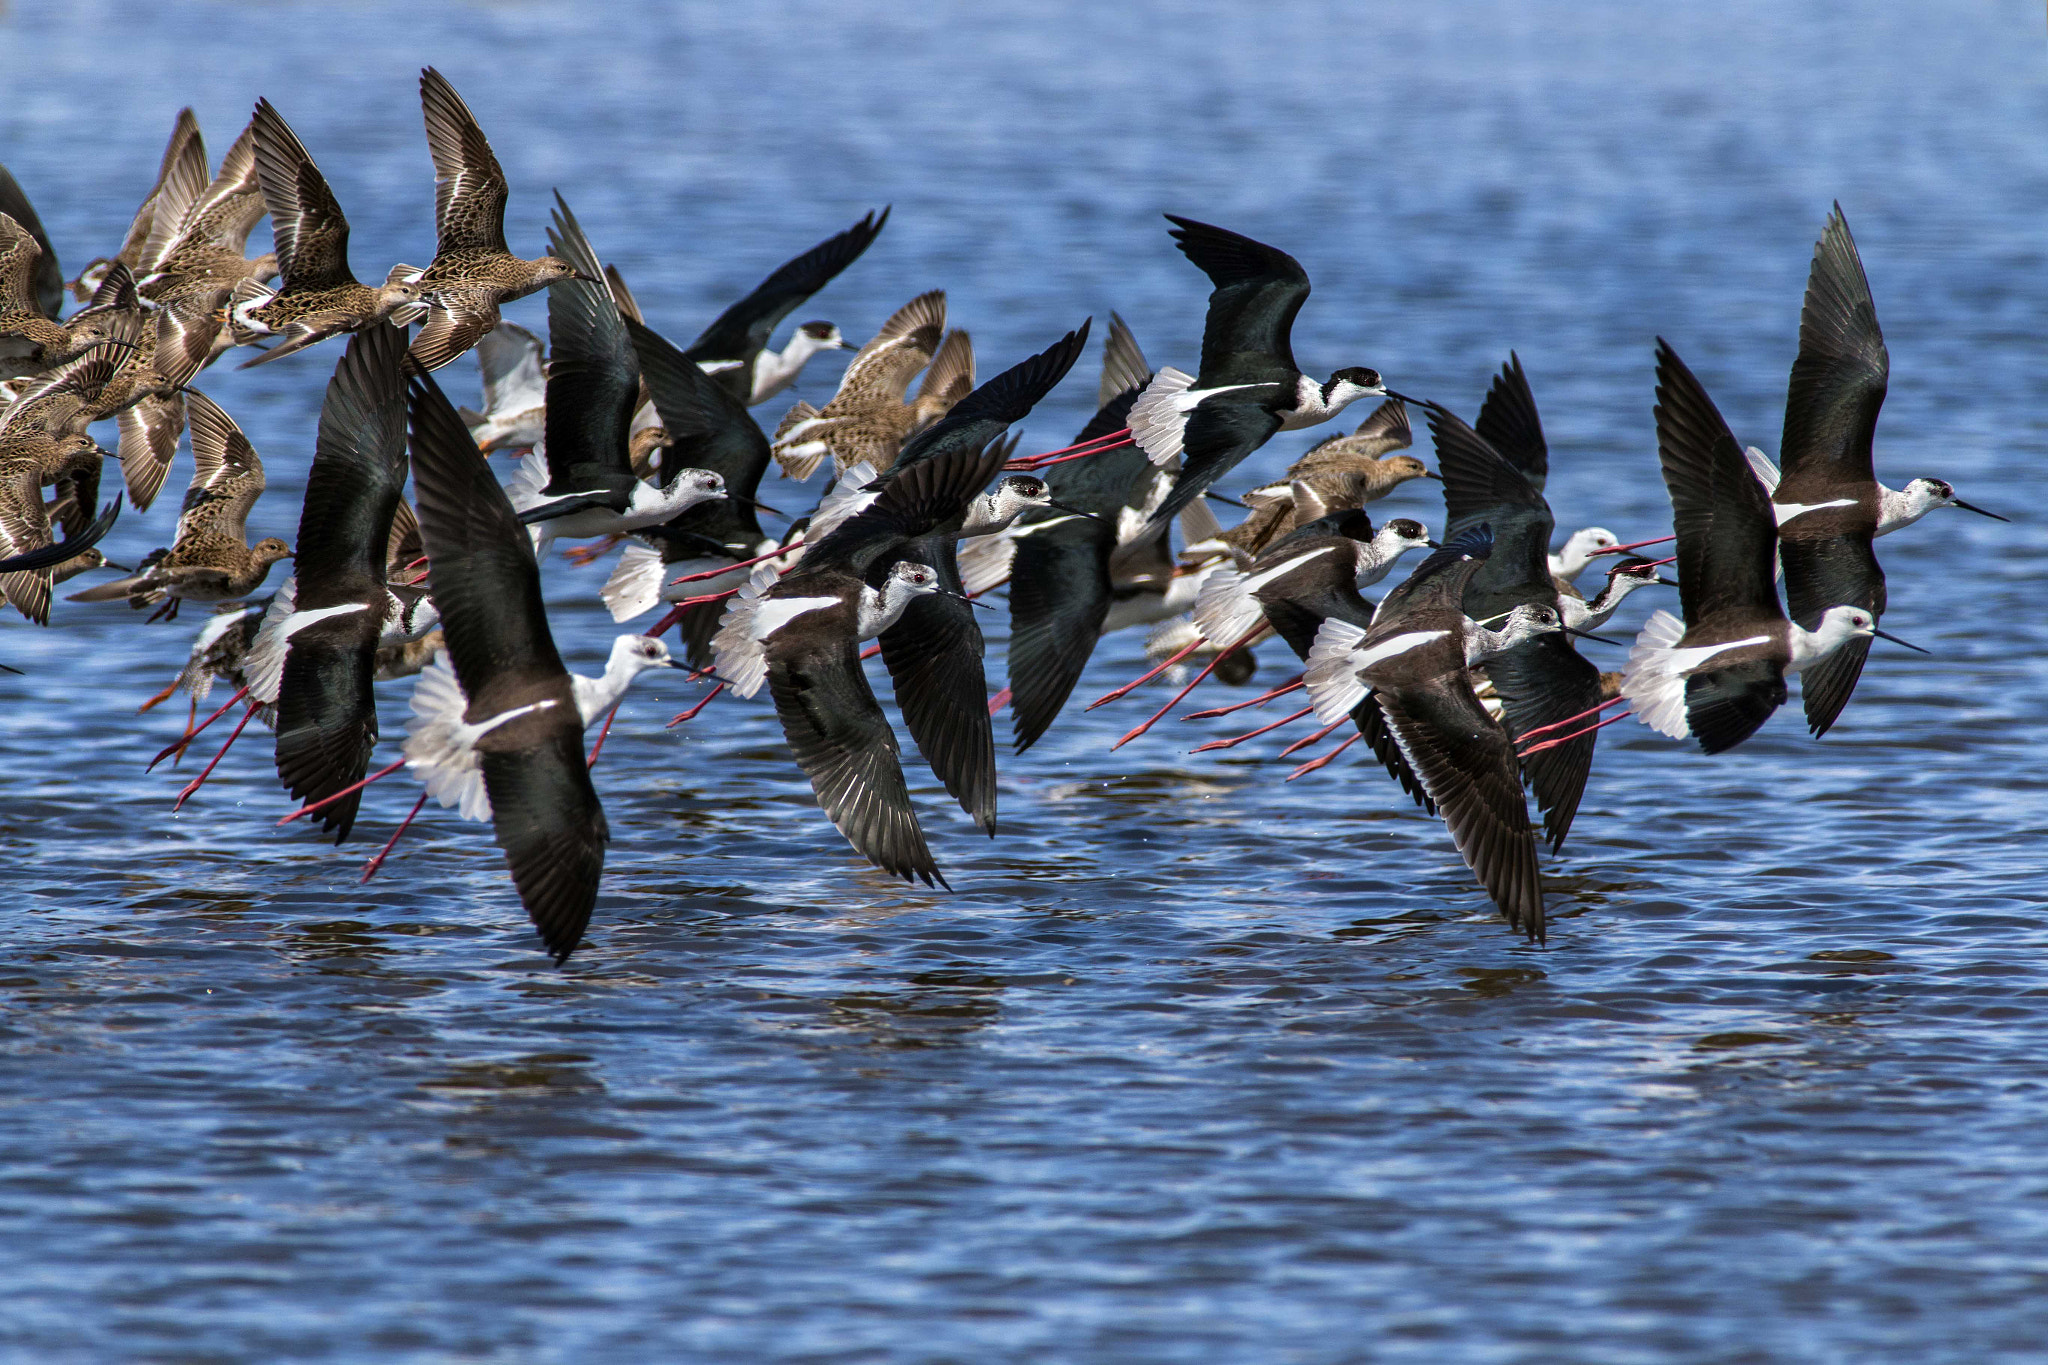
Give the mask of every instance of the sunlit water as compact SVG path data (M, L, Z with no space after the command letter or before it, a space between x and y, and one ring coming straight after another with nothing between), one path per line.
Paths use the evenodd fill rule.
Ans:
M487 831L436 812L368 888L356 875L417 788L379 788L347 849L273 824L288 807L257 733L179 816L168 805L190 771L141 773L181 717L134 708L176 670L196 622L150 627L120 608L60 604L54 630L6 620L0 857L11 927L0 1094L0 1343L19 1360L1830 1361L2034 1359L2048 1330L2048 1010L2041 579L2048 143L2038 6L1544 4L1353 6L882 5L788 6L15 5L1 22L0 147L74 267L118 242L180 103L196 104L216 157L265 93L313 148L352 219L358 274L431 254L431 179L413 86L419 64L439 64L473 104L511 177L514 246L535 248L557 185L660 327L683 338L782 258L885 202L896 214L874 251L806 310L862 335L912 293L944 286L991 373L1088 316L1121 310L1158 364L1194 361L1205 287L1165 238L1161 209L1229 222L1297 253L1317 283L1296 335L1309 369L1360 363L1469 412L1511 346L1529 366L1551 437L1559 521L1649 536L1669 525L1649 421L1651 339L1670 337L1746 439L1773 449L1811 241L1839 197L1868 263L1894 364L1880 472L1941 474L2014 525L1946 513L1884 543L1895 630L1937 654L1879 649L1843 725L1815 744L1791 706L1741 751L1711 761L1629 723L1610 729L1569 850L1549 863L1550 945L1518 943L1475 891L1443 833L1354 756L1289 786L1275 740L1190 758L1227 723L1173 723L1111 755L1146 698L1063 719L1035 752L1002 762L1003 833L981 839L911 758L914 791L954 894L907 890L863 868L812 806L765 705L725 702L665 733L699 688L650 677L626 704L596 774L615 836L591 941L563 971L538 951ZM253 435L272 477L251 532L291 535L330 349L202 383ZM571 666L595 669L613 628L595 603L602 572L550 563L548 593ZM1064 444L1091 405L1094 357L1027 425L1027 449ZM168 537L176 488L107 547L129 563ZM1140 667L1137 636L1108 641L1077 695L1091 698ZM1427 488L1411 486L1377 510L1442 520ZM1280 469L1308 439L1287 436L1226 486ZM380 694L388 740L405 718L405 686ZM794 397L827 396L837 366L817 365Z

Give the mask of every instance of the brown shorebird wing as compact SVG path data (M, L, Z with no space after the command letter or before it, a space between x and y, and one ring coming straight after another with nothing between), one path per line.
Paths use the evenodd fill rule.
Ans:
M1536 844L1519 782L1513 746L1506 733L1488 716L1459 668L1420 687L1378 693L1389 723L1409 761L1442 814L1460 854L1510 924L1538 941L1546 933Z
M205 193L211 180L205 147L195 123L189 139L174 133L154 198L148 235L131 267L145 275L161 264L174 246L193 209Z
M1106 407L1128 390L1140 390L1151 381L1152 371L1128 326L1120 316L1112 310L1104 351L1101 375L1098 388L1098 408Z
M895 695L906 726L931 769L965 811L992 835L996 826L997 800L994 745L983 661L984 641L971 603L950 596L926 595L914 599L896 624L879 636L883 659L895 684ZM948 561L940 567L941 579L952 592L961 587L951 545L924 544L923 554L907 550L904 558Z
M199 390L186 390L195 469L180 514L175 542L183 543L190 537L208 533L244 541L247 515L265 488L265 475L256 451L230 416Z
M836 644L792 659L769 644L768 680L778 715L797 763L811 782L820 808L861 855L880 869L907 880L942 881L910 802L896 740L859 663L857 644L849 629Z
M152 366L159 385L164 388L175 388L189 382L209 360L221 326L220 307L226 300L228 289L199 290L156 311Z
M572 709L565 716L542 712L529 723L547 722L546 738L514 748L485 747L481 759L496 839L505 855L516 889L548 952L560 963L580 944L595 904L610 830L590 778L581 743L581 727Z
M270 216L279 269L286 291L306 291L356 283L347 260L349 225L324 176L287 123L267 100L259 100L252 120L257 172Z
M9 556L41 549L52 544L51 530L41 493L41 482L37 465L33 460L18 460L0 466L0 553ZM0 593L30 621L47 625L52 589L51 570L45 568L0 574Z
M1791 369L1780 455L1783 476L1778 494L1787 501L1811 503L1845 495L1841 485L1873 481L1873 433L1888 385L1888 356L1859 254L1837 203L1816 246L1801 314L1798 355Z
M1667 343L1658 339L1655 419L1661 468L1673 506L1682 613L1688 626L1726 610L1753 624L1781 617L1772 552L1779 538L1770 501L1726 423L1701 384Z
M20 311L36 316L44 316L37 293L36 278L43 253L34 235L11 214L0 210L0 311Z
M159 206L164 202L164 188L175 173L188 164L196 166L196 172L192 175L193 195L203 188L206 180L203 138L193 109L187 107L179 110L152 189L139 206L122 245L115 259L134 270L144 264L146 249Z
M1477 433L1522 474L1536 491L1541 492L1547 480L1547 448L1533 394L1518 356L1514 352L1495 379L1473 426Z
M622 275L615 265L607 264L603 268L603 277L621 316L633 322L644 324L644 318L635 298Z
M395 506L385 552L385 573L388 582L409 585L423 573L424 566L414 567L416 561L422 558L425 552L416 513L408 500L401 496Z
M476 120L452 86L434 67L422 71L420 87L428 144L436 172L437 254L464 249L508 252L502 223L509 190L501 168Z
M148 396L117 414L119 433L118 453L129 498L139 510L146 510L158 496L172 463L186 423L186 406L182 393L164 397Z
M684 350L692 360L748 359L766 346L778 324L799 305L821 289L865 252L888 222L888 207L878 216L871 211L854 225L782 264L745 297L729 307Z
M499 311L489 292L482 290L456 290L441 292L426 321L412 342L411 357L421 370L429 372L444 367L476 345L484 335L499 324Z
M123 318L112 327L114 335L32 382L11 405L0 411L0 435L16 430L37 430L53 433L82 429L97 415L94 406L101 394L134 351L135 318Z
M246 125L224 156L215 177L192 209L180 244L201 243L243 253L251 232L267 211L257 170L252 127Z
M947 334L932 359L919 388L915 404L920 422L936 421L975 388L975 362L971 337L965 329L955 329Z
M30 276L31 284L27 297L30 310L54 322L60 317L65 289L62 270L54 249L42 224L24 190L4 166L0 166L0 213L12 218L35 242L39 253Z

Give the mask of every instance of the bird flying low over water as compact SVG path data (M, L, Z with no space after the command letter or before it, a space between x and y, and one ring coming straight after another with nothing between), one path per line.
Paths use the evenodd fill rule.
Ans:
M1888 356L1860 256L1837 203L1816 246L1800 318L1799 351L1791 370L1780 453L1782 476L1765 459L1757 472L1766 482L1775 518L1789 614L1804 630L1817 631L1832 608L1852 605L1880 619L1887 603L1884 575L1871 546L1875 537L1910 523L1939 506L1954 506L2003 520L1955 498L1948 483L1918 478L1897 492L1878 483L1874 469L1874 432L1888 386ZM1812 734L1821 736L1834 724L1855 688L1869 650L1869 633L1852 635L1829 654L1803 666L1802 701Z
M950 387L951 373L938 377L937 357L944 339L947 317L944 291L929 291L899 308L850 361L834 396L822 409L798 402L776 427L773 451L789 478L808 480L828 454L837 473L863 463L880 472L889 469L904 441L919 424L944 413L939 388ZM912 378L929 366L934 372L921 387L918 400L905 402L905 389ZM966 359L971 382L971 352Z
M1368 629L1333 617L1320 627L1303 676L1318 718L1332 724L1353 713L1369 691L1377 699L1405 759L1442 815L1459 851L1510 925L1539 940L1545 936L1545 918L1535 841L1520 783L1513 742L1475 696L1467 669L1533 638L1564 630L1554 607L1527 603L1514 606L1500 631L1490 631L1468 617L1467 587L1492 550L1489 529L1478 525L1447 541L1380 604Z
M1786 675L1809 670L1852 641L1883 635L1871 610L1851 604L1828 605L1811 631L1786 618L1780 606L1773 565L1779 534L1771 503L1731 432L1701 384L1666 342L1658 342L1656 419L1660 462L1673 505L1683 623L1664 612L1654 613L1630 654L1621 689L1637 718L1668 737L1693 736L1707 754L1730 750L1753 734L1786 699Z
M768 343L780 322L860 257L886 226L890 210L886 207L877 215L871 212L855 224L778 267L748 295L728 308L682 351L692 361L717 375L719 383L747 406L758 405L793 385L807 362L818 353L847 346L837 327L830 322L812 321L801 324L780 353L768 349Z
M257 102L252 121L256 171L272 221L281 287L274 289L253 280L237 285L230 299L231 324L238 329L238 339L275 334L283 341L244 363L244 368L267 363L341 333L359 331L389 320L407 322L420 312L424 289L416 283L398 280L374 287L362 284L352 273L348 259L349 225L329 185L295 133L266 98Z
M1169 214L1180 248L1213 282L1198 374L1191 376L1170 366L1160 371L1134 405L1129 419L1133 436L1157 465L1184 454L1182 476L1153 518L1160 522L1174 515L1278 431L1311 426L1330 419L1358 398L1391 396L1376 371L1355 367L1340 369L1327 382L1318 382L1300 372L1291 349L1291 327L1311 288L1306 273L1291 255L1232 231Z
M420 527L428 559L428 585L441 614L447 654L421 674L404 756L431 796L470 819L490 819L519 894L548 951L561 962L579 945L593 909L610 832L582 750L585 726L618 703L633 679L648 668L674 666L661 642L641 636L618 636L604 674L595 680L572 674L563 666L548 626L533 549L501 487L455 410L429 376L414 377L409 398L412 458Z
M527 261L509 252L504 233L504 215L509 192L503 172L474 116L446 78L431 66L422 71L420 87L428 143L436 174L437 253L427 270L411 277L433 308L411 348L412 359L425 371L436 370L454 360L500 323L499 306L530 294L558 280L580 278L602 287L602 274L579 276L575 266L551 254Z

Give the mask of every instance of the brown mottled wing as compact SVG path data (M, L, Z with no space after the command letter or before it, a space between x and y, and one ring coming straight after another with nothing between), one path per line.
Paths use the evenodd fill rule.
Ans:
M252 120L257 172L271 217L278 264L286 292L323 289L355 282L347 261L349 225L326 180L291 128L267 100L259 100Z
M1379 692L1380 703L1405 755L1438 807L1461 855L1510 924L1537 941L1546 933L1536 844L1518 777L1513 746L1506 733L1491 720L1459 670L1398 694Z
M507 252L502 222L509 191L501 167L469 109L448 81L433 67L423 69L420 85L427 138L436 173L437 253L469 249Z
M182 393L165 398L147 397L120 412L117 419L120 434L118 452L130 500L138 510L146 510L158 496L173 461L186 421L186 403Z
M116 259L131 269L140 268L144 262L146 248L166 184L180 167L190 162L196 166L195 189L204 187L206 159L202 135L195 115L189 106L180 110L160 164L159 173L150 193L138 208Z
M230 291L223 289L197 290L156 311L152 366L162 387L177 387L187 383L208 363L224 320L221 311Z
M179 237L192 210L207 189L210 179L205 148L195 123L189 137L182 136L182 127L174 134L153 200L149 232L135 260L122 260L139 274L147 274L161 264Z
M971 336L963 329L956 329L947 334L931 361L918 391L916 402L921 420L935 420L968 395L975 386L975 362Z
M33 461L22 461L0 469L0 556L10 556L40 549L52 544L52 535L41 492L37 467ZM28 619L37 624L47 626L51 597L52 571L46 568L0 574L0 593Z
M31 271L29 292L30 310L52 321L57 320L61 313L65 288L62 270L44 227L26 193L6 168L0 165L0 213L12 218L35 241L39 254Z
M499 310L487 297L465 291L442 294L412 344L410 354L415 364L423 371L430 372L442 368L468 351L499 323Z
M42 255L41 248L29 230L10 215L0 211L0 310L15 310L42 316L42 310L36 294L35 278Z
M195 469L180 514L175 540L182 542L190 536L210 532L244 540L248 513L266 486L263 468L257 453L231 417L199 390L186 390Z

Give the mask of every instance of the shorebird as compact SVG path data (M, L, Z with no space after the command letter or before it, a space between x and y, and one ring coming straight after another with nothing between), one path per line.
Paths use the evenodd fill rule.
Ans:
M349 225L328 183L292 129L266 99L258 99L252 121L255 169L272 222L281 287L274 290L251 279L236 286L230 301L232 322L246 334L280 336L281 342L244 363L243 368L266 363L342 333L355 332L389 321L409 321L420 309L423 286L398 280L374 288L358 282L348 263Z
M642 528L637 534L653 544L630 544L601 594L615 621L629 620L665 600L684 603L676 620L690 664L701 667L711 662L711 642L724 606L718 595L747 582L747 564L777 547L758 522L755 494L770 462L769 441L741 399L653 331L629 319L626 325L668 444L659 474L672 480L683 470L719 474L729 496L696 503L659 525Z
M1359 397L1392 397L1373 369L1342 368L1321 384L1300 372L1291 352L1290 327L1310 291L1309 278L1295 259L1283 251L1228 230L1168 214L1180 250L1213 281L1198 374L1191 376L1170 366L1158 372L1130 411L1131 433L1156 465L1186 452L1182 475L1153 520L1167 520L1276 433L1326 422Z
M629 429L641 388L640 366L624 319L602 278L602 268L572 213L558 195L550 239L553 258L567 260L577 273L550 286L549 309L552 354L546 386L544 458L529 454L512 492L521 522L534 527L537 555L543 556L556 536L586 537L631 531L663 522L695 503L728 495L722 476L707 470L668 468L665 487L650 485L633 474L628 445Z
M93 403L114 375L133 343L108 339L29 384L0 415L0 557L41 551L53 543L50 512L41 495L43 485L56 485L58 507L67 508L66 537L83 534L97 501L101 461L109 456L85 432ZM0 595L36 624L47 624L55 565L0 574Z
M169 472L186 423L185 387L207 361L220 326L210 294L186 294L154 308L142 302L127 267L117 262L108 267L90 305L73 315L68 325L77 341L89 341L112 337L133 337L134 343L119 369L93 402L91 420L115 417L119 428L119 454L129 498L140 512L153 504Z
M196 388L187 392L195 469L182 506L173 546L148 555L136 574L70 595L69 600L89 602L127 600L132 609L162 603L158 616L174 620L182 601L217 602L246 597L260 586L275 563L293 554L283 540L268 536L251 546L246 543L246 517L266 486L261 458L231 418Z
M488 453L501 449L529 449L540 442L545 432L545 342L528 329L503 321L479 340L476 350L481 375L483 411L459 410L479 448Z
M10 218L32 238L38 248L38 258L31 268L28 300L43 317L54 322L61 317L64 290L63 273L47 234L26 193L4 165L0 165L0 214Z
M993 746L979 627L959 582L953 544L962 536L999 530L1047 490L1006 484L992 496L978 494L1001 470L1007 453L997 439L1063 378L1085 344L1086 326L987 382L905 446L895 467L878 477L839 525L809 541L799 566L778 581L770 564L735 599L715 640L719 675L744 696L770 681L786 733L825 810L863 856L894 875L932 879L938 875L904 791L893 738L859 670L855 627L877 636L905 722L934 773L965 810L993 836L996 814ZM839 716L841 743L820 717ZM823 713L813 695L830 696L833 712Z
M1324 621L1336 618L1364 632L1373 622L1375 606L1358 591L1383 579L1402 555L1413 549L1440 549L1420 523L1404 518L1392 519L1376 531L1366 513L1356 509L1329 515L1298 528L1270 548L1248 571L1219 567L1204 582L1193 611L1194 625L1210 643L1223 650L1248 639L1263 626L1270 626L1305 664ZM1424 791L1387 729L1377 703L1368 695L1351 710L1357 729L1392 777L1431 812Z
M437 252L427 270L411 280L432 303L432 312L411 347L412 359L426 372L442 367L474 346L480 337L498 325L500 306L561 280L579 279L602 288L602 273L579 277L576 267L552 254L528 261L510 253L504 234L504 214L509 191L500 165L466 104L436 68L422 70L420 86L429 149L436 171Z
M167 242L153 254L149 269L136 280L143 298L166 303L182 300L209 300L216 309L222 296L246 279L266 280L275 277L278 268L275 253L246 258L247 239L266 211L261 187L257 180L253 139L246 127L224 156L213 179L176 220ZM160 242L159 227L172 221L161 198L152 217L151 242Z
M1691 734L1708 754L1731 749L1752 735L1787 697L1786 675L1810 670L1852 642L1877 636L1905 644L1877 629L1874 613L1854 604L1831 604L1811 631L1787 619L1779 604L1772 558L1781 534L1773 507L1721 415L1697 379L1663 339L1658 340L1656 421L1660 463L1674 508L1683 623L1662 611L1653 614L1631 652L1621 689L1639 720L1674 739Z
M1549 505L1523 472L1469 426L1446 410L1433 410L1430 419L1447 506L1446 543L1476 525L1491 528L1492 552L1469 576L1463 608L1475 619L1491 622L1524 604L1561 612L1561 594L1547 549L1555 521ZM1598 702L1598 669L1576 651L1566 634L1547 632L1532 636L1487 661L1486 675L1505 709L1503 723L1514 738L1577 715ZM1535 795L1552 849L1563 847L1589 776L1598 735L1588 732L1564 744L1529 754L1521 769Z
M292 575L281 587L249 651L247 672L276 678L275 685L251 686L252 696L278 704L275 755L279 778L295 798L315 803L359 784L379 734L372 686L379 641L396 630L414 602L402 601L387 588L388 548L407 473L405 331L387 323L353 335L326 389L302 512ZM341 843L354 825L360 791L323 806L319 822ZM434 623L430 618L406 633L421 634Z
M549 631L533 549L503 490L451 404L427 375L410 383L411 450L420 524L429 558L428 583L441 612L447 652L420 676L404 751L405 763L433 797L469 819L490 819L523 904L555 961L563 962L581 941L595 901L609 831L581 745L586 725L618 704L633 679L648 668L674 666L660 640L628 635L615 639L605 673L597 680L570 674L563 665Z
M1566 625L1580 632L1595 631L1608 622L1628 595L1640 587L1652 585L1677 586L1676 581L1663 578L1657 572L1659 562L1636 558L1619 561L1608 571L1606 584L1593 599L1585 599L1573 593L1560 593L1557 604Z
M1330 724L1348 717L1369 691L1376 697L1407 761L1442 814L1461 855L1510 924L1540 942L1546 930L1535 841L1521 789L1513 743L1476 697L1467 670L1530 639L1563 632L1555 607L1527 604L1514 607L1500 632L1489 631L1471 619L1463 605L1469 584L1490 551L1490 536L1482 525L1448 540L1381 604L1368 630L1334 618L1322 624L1303 675L1317 717Z
M1587 527L1574 532L1559 551L1547 554L1547 565L1550 575L1561 591L1572 587L1578 577L1596 558L1619 547L1622 543L1613 532L1601 527Z
M860 257L880 233L889 218L887 206L877 215L871 212L855 224L780 266L747 296L731 306L683 350L689 359L718 374L720 384L748 406L757 405L791 387L810 358L821 352L847 346L836 325L814 320L800 325L780 353L767 348L774 331L783 319Z
M1418 458L1394 453L1412 446L1412 431L1404 402L1390 397L1371 413L1352 434L1332 436L1312 447L1291 465L1282 479L1249 491L1241 501L1254 509L1273 503L1292 505L1296 527L1334 513L1367 506L1410 480L1437 478Z
M118 493L97 518L75 533L68 532L64 541L0 558L0 575L21 572L31 572L47 568L53 570L53 580L59 582L88 568L105 567L103 558L97 563L81 563L80 567L66 572L72 561L85 561L97 552L93 549L113 527L121 511L121 499Z
M161 206L166 235L156 242L157 253L168 245L168 232L198 195L203 193L210 179L203 137L191 107L180 109L161 161L156 181L134 216L121 248L114 257L94 257L66 287L78 302L87 302L98 288L108 268L118 261L132 273L146 274L156 262L149 245Z
M933 291L916 297L890 317L848 365L835 395L821 410L799 401L776 428L772 452L789 478L808 480L828 453L839 473L860 462L886 472L921 417L914 404L905 403L905 390L911 378L931 364L939 349L947 320L944 291Z
M41 265L47 257L35 234L9 213L0 212L0 377L35 375L77 353L70 329L42 310L38 280Z
M1871 543L1876 536L1910 523L1936 507L1952 505L1996 517L1956 499L1947 483L1923 478L1896 492L1878 483L1874 471L1874 432L1888 384L1888 356L1863 266L1838 203L1816 245L1801 313L1799 353L1791 369L1780 452L1784 477L1769 480L1791 619L1808 631L1818 630L1832 607L1854 605L1878 620L1887 606L1885 580ZM1801 700L1812 734L1820 737L1833 725L1854 690L1869 649L1868 637L1858 635L1805 669Z

